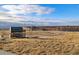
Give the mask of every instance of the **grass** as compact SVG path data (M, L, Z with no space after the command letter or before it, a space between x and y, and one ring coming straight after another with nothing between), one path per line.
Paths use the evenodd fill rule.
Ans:
M22 38L24 39L20 38L22 39L17 38L15 39L11 39L9 43L3 44L2 49L8 51L13 52L11 53L15 53L19 55L19 54L24 55L22 54L29 55L63 55L68 54L69 55L74 54L72 55L77 54L79 54L79 32L69 32L55 31L29 31L31 32L26 32L27 34L33 36L37 36L37 38L31 38L33 37L29 38ZM43 38L42 39L43 36L47 36Z

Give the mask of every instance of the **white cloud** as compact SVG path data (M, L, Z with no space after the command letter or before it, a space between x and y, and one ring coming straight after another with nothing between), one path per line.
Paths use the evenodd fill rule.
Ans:
M6 20L11 18L4 16L0 16L0 22L2 20L3 22L3 19L7 19Z
M26 23L28 21L39 22L45 22L43 23L52 22L65 22L62 20L56 19L52 19L48 18L47 20L47 18L43 18L31 17L26 17L27 20L24 20ZM22 21L23 21L23 20L22 20Z
M34 17L29 15L28 17L28 13L29 14L35 13L36 15L40 16L44 14L50 14L55 11L55 8L51 8L38 5L2 5L1 7L9 11L0 12L0 21L10 22L23 23L30 21L37 22L45 22L43 23L47 22L45 23L50 22L62 22L58 20L47 19L49 20L47 20L42 18ZM19 14L24 14L22 15L17 15ZM24 22L21 21L26 21ZM26 15L27 15L27 16L26 17Z
M38 5L3 5L2 7L8 10L9 10L8 13L13 14L25 14L30 13L43 14L48 14L55 11L55 8L51 8L45 7Z
M9 15L5 12L0 12L0 21L5 22L13 22L20 23L18 22L22 20L22 18L20 17L13 17Z

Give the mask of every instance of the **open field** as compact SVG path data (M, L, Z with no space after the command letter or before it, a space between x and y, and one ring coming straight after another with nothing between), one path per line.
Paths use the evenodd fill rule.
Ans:
M19 56L19 54L22 55L63 55L68 54L69 55L74 54L72 55L79 54L79 32L70 32L56 31L27 31L26 33L30 36L32 37L28 38L19 38L21 39L18 38L14 39L10 39L10 42L3 44L5 43L0 43L0 48L3 50L18 54Z

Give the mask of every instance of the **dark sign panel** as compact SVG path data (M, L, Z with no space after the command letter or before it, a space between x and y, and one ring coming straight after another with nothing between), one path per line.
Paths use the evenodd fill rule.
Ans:
M23 28L21 27L11 27L11 32L23 32Z
M11 27L11 37L19 38L23 38L24 37L23 32L23 27Z

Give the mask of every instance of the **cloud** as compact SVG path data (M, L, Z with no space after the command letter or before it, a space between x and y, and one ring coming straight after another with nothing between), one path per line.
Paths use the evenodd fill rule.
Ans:
M27 26L27 24L36 25L62 25L66 24L64 25L69 24L67 25L74 24L78 24L79 20L75 19L77 20L71 19L64 19L66 18L62 19L53 19L53 17L49 18L51 17L43 17L43 15L46 16L47 15L51 15L56 11L55 8L51 7L48 7L40 5L33 5L27 4L29 5L23 4L20 4L16 5L0 5L0 22L4 22L2 23L7 22L11 23L9 22L14 23L26 24Z
M23 4L21 5L4 5L0 6L2 8L5 10L8 10L6 11L0 12L0 21L12 22L23 23L20 21L32 21L37 22L39 21L42 22L46 21L44 20L41 18L41 19L37 17L31 16L31 14L35 14L39 16L43 15L44 14L50 14L55 11L55 8L43 7L45 6L37 5L31 5L27 4L29 5ZM29 16L28 17L28 15L29 15ZM1 20L2 19L4 20ZM35 20L34 21L34 19L35 19Z
M3 5L2 7L5 9L9 10L8 13L13 14L26 14L30 13L43 14L47 14L51 13L55 11L55 8L44 7L39 5L28 5L24 4L26 5Z
M0 22L11 22L18 23L22 23L18 21L20 21L23 19L20 17L13 17L8 14L5 12L0 12Z
M33 22L31 21L36 22L41 22L45 23L50 22L64 22L64 21L59 19L55 19L51 18L53 19L49 18L44 18L32 17L27 17L26 19L28 20L21 20L24 22L30 21Z

